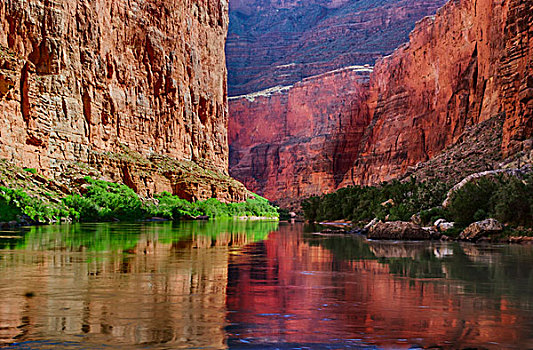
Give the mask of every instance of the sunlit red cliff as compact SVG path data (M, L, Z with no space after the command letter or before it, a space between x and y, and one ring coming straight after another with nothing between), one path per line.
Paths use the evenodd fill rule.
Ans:
M148 1L103 0L90 1L70 0L53 1L37 0L27 1L5 0L0 7L0 156L22 167L32 168L49 177L57 177L73 167L89 164L100 170L109 180L126 183L144 196L163 191L187 193L191 200L213 197L231 201L246 198L243 186L224 178L228 171L226 71L224 47L228 24L228 2L223 0L189 1L152 0ZM209 176L209 172L220 173L221 177Z

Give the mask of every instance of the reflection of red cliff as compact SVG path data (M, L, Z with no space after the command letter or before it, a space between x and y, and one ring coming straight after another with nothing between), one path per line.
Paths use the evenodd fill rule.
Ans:
M420 21L410 36L410 41L399 48L391 55L378 61L370 78L368 91L363 88L355 97L340 90L331 105L338 106L342 100L350 109L316 109L316 102L330 95L331 85L317 78L315 85L321 87L312 93L299 96L296 110L290 106L284 111L282 99L265 117L280 128L273 139L259 128L253 138L246 138L246 142L239 144L239 135L230 137L231 157L231 172L258 192L264 193L269 199L290 202L305 196L327 192L352 184L373 184L400 176L411 166L435 157L450 145L460 140L466 128L503 114L505 118L501 150L504 155L512 155L520 151L530 152L530 144L523 142L533 136L533 0L512 0L501 3L490 0L460 0L448 2L436 15ZM241 99L230 101L230 136L233 125L241 123L251 130L262 117L256 117L263 104L273 104L276 97L260 99L248 104ZM292 137L290 146L280 147L279 134L285 135L285 121L292 117L299 122L294 124L302 130L309 130L306 136L314 138ZM349 91L349 76L343 81L340 77L335 83ZM327 120L338 120L339 133L328 127ZM326 125L320 140L311 131ZM330 147L350 139L347 147ZM483 158L483 152L469 157ZM347 133L359 136L346 138ZM325 115L308 118L321 113Z
M305 343L335 343L334 339L360 339L364 342L380 346L405 348L417 343L424 346L445 345L444 340L449 341L450 347L484 346L491 347L490 342L497 342L502 345L519 343L525 335L512 325L520 324L520 314L503 298L499 308L494 308L495 301L465 294L460 284L441 284L437 281L418 281L392 275L386 265L374 260L364 260L349 262L337 260L329 251L317 246L310 246L294 236L301 237L301 232L295 232L285 225L279 232L271 234L263 246L251 246L249 255L231 256L227 302L228 309L241 311L229 314L230 323L257 324L254 328L241 328L233 330L242 339L250 337L261 341ZM232 280L232 276L238 276L238 280Z
M189 240L165 243L157 240L158 228L148 231L133 248L125 252L89 252L73 253L64 248L42 252L27 251L10 254L2 252L0 268L0 286L4 287L0 296L0 345L43 339L53 339L58 342L73 341L84 341L90 344L113 344L139 348L147 344L164 344L172 348L189 347L225 348L225 333L223 327L226 315L225 300L230 249L250 243L251 237L244 233L221 232L215 239L204 235L195 235ZM23 296L27 292L33 292L36 297L30 298Z

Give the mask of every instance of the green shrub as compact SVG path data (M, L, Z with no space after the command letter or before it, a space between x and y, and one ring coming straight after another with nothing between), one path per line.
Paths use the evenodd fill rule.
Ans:
M482 178L468 183L452 195L449 207L449 213L453 220L460 226L465 226L473 222L479 221L488 218L494 218L502 222L515 227L520 226L533 227L533 174L521 179L511 176L504 175L502 176Z
M516 178L511 178L503 184L496 190L491 199L491 204L493 207L493 216L500 221L517 226L533 226L533 179L530 177L523 181Z
M406 182L394 181L376 186L360 187L362 186L343 188L333 193L307 198L300 203L305 217L311 221L319 221L343 219L347 219L357 222L369 221L376 217L382 220L388 217L389 220L409 220L413 214L435 207L441 204L445 196L447 188L444 184L437 181L418 182L413 178ZM388 200L392 200L392 204L381 205Z
M444 208L440 207L436 207L426 210L424 210L420 212L420 216L421 220L424 225L431 225L435 223L438 219L448 219L448 214Z
M156 196L154 201L143 203L137 194L127 186L94 179L88 177L84 179L88 185L83 195L76 194L65 197L59 205L45 199L30 196L20 189L11 189L0 186L0 221L7 221L18 220L25 216L36 222L46 223L69 217L78 221L141 220L150 217L162 217L176 220L188 216L195 217L201 215L205 215L211 218L226 218L236 216L256 216L277 218L279 215L276 207L272 206L266 199L257 196L241 203L223 203L214 198L198 202L190 202L168 193L162 193ZM45 196L52 197L48 192Z
M452 195L449 207L449 211L452 218L459 226L466 226L475 221L474 217L481 209L486 213L491 211L490 204L490 200L497 187L496 182L492 179L482 178L478 180L470 182L465 185L459 190Z
M62 205L56 205L38 198L30 196L21 189L12 189L0 186L0 221L13 221L18 220L23 216L27 216L30 220L41 223L45 223L59 220L62 218L68 217L69 213L67 208Z
M85 178L89 185L86 193L82 196L77 195L67 196L64 200L65 205L71 209L73 213L79 213L79 219L83 221L109 221L114 219L129 220L141 219L145 217L146 213L141 201L135 192L127 186L89 178Z

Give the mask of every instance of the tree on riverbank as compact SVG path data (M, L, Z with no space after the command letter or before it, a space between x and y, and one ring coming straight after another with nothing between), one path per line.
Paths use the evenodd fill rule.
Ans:
M305 218L311 221L323 221L345 219L355 222L367 222L375 218L386 221L409 221L413 215L418 214L423 224L431 224L441 217L456 223L458 228L463 228L474 222L490 218L494 218L512 227L533 227L533 174L525 175L521 178L505 174L488 177L483 177L468 183L453 194L446 208L440 207L449 189L443 182L435 181L418 182L412 177L410 181L404 182L394 181L376 186L342 188L334 193L311 197L301 202Z

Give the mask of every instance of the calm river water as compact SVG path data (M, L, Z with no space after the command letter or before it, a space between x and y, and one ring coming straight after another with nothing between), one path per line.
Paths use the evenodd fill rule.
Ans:
M455 243L366 241L363 237L329 237L311 234L312 229L302 224L279 224L275 222L218 222L197 222L124 224L93 224L34 227L21 231L0 231L0 346L9 349L110 349L243 348L379 349L400 348L533 348L533 246L460 245Z

